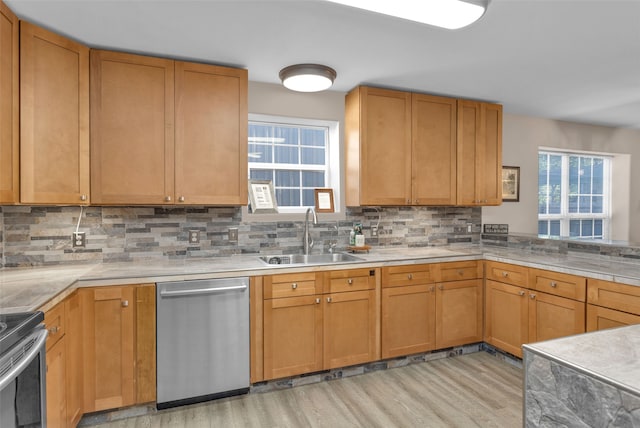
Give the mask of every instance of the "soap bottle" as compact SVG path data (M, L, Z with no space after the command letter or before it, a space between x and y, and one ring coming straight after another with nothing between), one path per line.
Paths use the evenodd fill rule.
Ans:
M350 232L349 245L354 246L355 246L356 236L355 228L352 228Z

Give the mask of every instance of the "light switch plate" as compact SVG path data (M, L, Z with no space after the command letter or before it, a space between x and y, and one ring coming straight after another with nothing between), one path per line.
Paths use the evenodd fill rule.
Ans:
M228 240L233 242L237 242L238 240L238 228L229 228L228 231Z

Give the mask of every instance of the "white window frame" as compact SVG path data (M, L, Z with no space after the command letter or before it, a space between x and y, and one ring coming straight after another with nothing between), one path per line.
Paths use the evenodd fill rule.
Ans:
M577 239L590 239L609 240L611 221L611 194L612 190L611 183L611 173L612 155L592 152L555 150L546 148L539 148L538 155L543 154L558 156L562 156L561 201L559 214L542 214L538 213L538 221L547 221L560 220L560 238L570 237L570 220L603 220L603 234L602 238L587 237L571 237ZM569 156L580 156L606 159L603 166L603 213L569 213ZM552 238L556 236L547 234L539 236ZM550 224L548 230L550 232Z
M333 189L334 197L334 208L336 213L341 213L340 162L339 122L336 121L280 116L249 113L249 122L262 122L266 124L300 127L322 127L328 129L328 139L325 154L325 165L309 165L274 163L256 163L261 169L316 170L325 170L325 187ZM278 214L267 214L251 213L246 210L242 215L251 220L260 219L269 220L274 218L281 219L277 216L284 214L304 214L308 207L294 207L278 206ZM250 176L251 164L249 158L247 172Z

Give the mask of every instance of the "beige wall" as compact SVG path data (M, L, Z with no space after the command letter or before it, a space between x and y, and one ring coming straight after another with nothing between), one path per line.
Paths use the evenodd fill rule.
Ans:
M509 223L511 232L537 233L537 152L540 147L598 152L615 153L612 204L613 225L611 239L640 242L640 224L636 221L640 216L640 130L635 130L588 125L538 118L505 114L503 120L503 165L521 166L521 180L520 203L505 203L498 207L483 207L483 223Z
M612 239L640 242L640 196L640 130L635 130L586 125L517 115L505 114L503 120L503 165L521 166L521 180L520 203L505 203L498 207L483 207L483 223L506 223L510 225L510 232L537 233L537 154L539 146L576 150L617 153L614 168L618 176L625 177L629 175L631 179L614 180L613 232ZM249 113L256 113L340 121L341 146L343 141L344 113L344 93L331 91L310 94L291 92L280 85L249 82Z

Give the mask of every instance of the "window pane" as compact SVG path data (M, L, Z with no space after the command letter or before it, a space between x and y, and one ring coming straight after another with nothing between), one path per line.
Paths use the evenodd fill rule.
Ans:
M592 213L603 213L603 197L601 196L593 196L592 199Z
M595 220L594 223L594 236L598 237L602 237L603 235L603 221L601 220Z
M582 220L582 225L581 236L586 237L592 237L593 235L593 221L591 220Z
M577 213L578 211L578 197L576 196L570 196L569 199L569 213Z
M278 126L274 128L274 135L277 139L275 142L278 144L294 145L298 145L299 141L298 140L298 128L294 127L288 127Z
M276 199L279 206L300 206L300 191L297 189L280 189L276 188L275 191L276 195Z
M569 193L574 194L578 193L579 189L579 158L575 156L569 156Z
M259 180L268 180L273 181L273 171L271 170L266 170L252 169L250 172L250 179Z
M305 206L315 206L315 191L312 189L303 189L302 193L303 197L302 205Z
M548 235L548 221L539 221L538 224L538 234L540 235L544 235L544 236Z
M325 138L327 129L319 129L301 128L301 145L312 146L325 147Z
M298 156L298 147L274 146L275 156L275 163L297 164L299 163Z
M272 162L272 146L257 144L249 144L248 151L249 162L270 163Z
M591 181L592 171L591 173L592 159L583 157L579 159L581 159L580 177L580 194L591 194Z
M579 212L582 213L590 213L591 211L591 197L589 196L580 196L579 199Z
M325 176L324 172L310 171L302 171L302 187L309 187L318 188L325 187Z
M560 221L558 220L553 220L555 221L550 221L550 236L560 236Z
M300 172L291 170L281 170L276 172L276 176L275 187L300 187Z
M580 221L578 220L570 220L570 237L579 237L580 235Z
M593 166L593 186L592 193L598 195L603 195L604 185L604 159L595 158Z
M302 164L317 165L325 165L325 152L324 148L306 148L302 147L301 150Z

